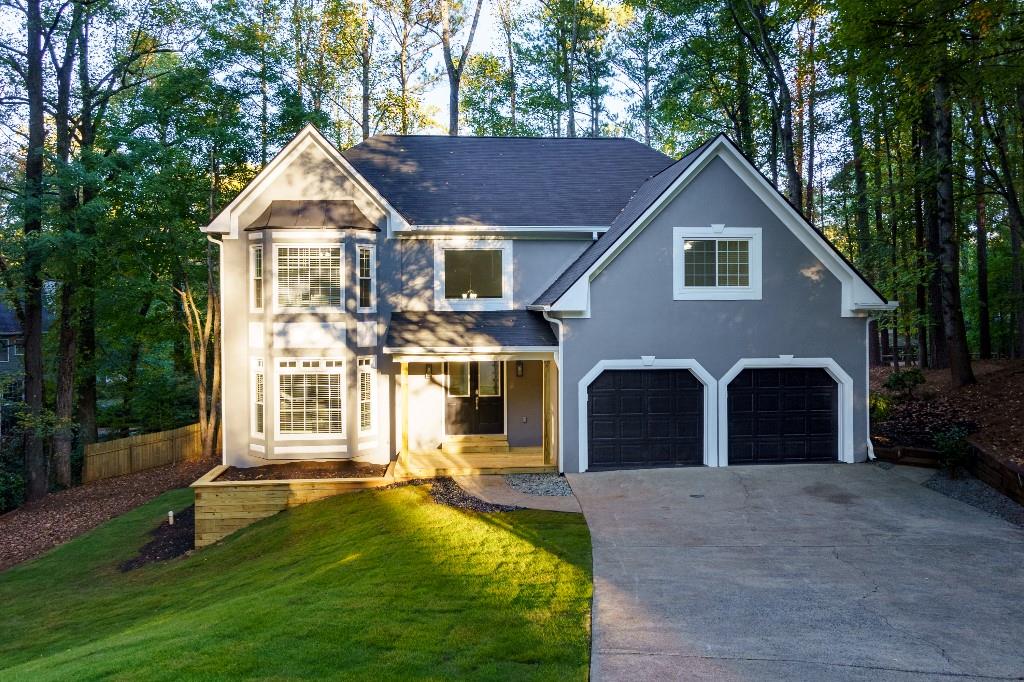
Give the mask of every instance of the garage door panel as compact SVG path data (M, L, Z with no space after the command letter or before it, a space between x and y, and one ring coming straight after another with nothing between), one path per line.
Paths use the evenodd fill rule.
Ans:
M817 368L760 368L743 370L728 386L728 457L730 463L763 463L836 461L838 457L838 385L825 370Z
M610 370L601 374L588 388L588 434L591 468L699 465L703 463L704 425L704 387L689 370Z

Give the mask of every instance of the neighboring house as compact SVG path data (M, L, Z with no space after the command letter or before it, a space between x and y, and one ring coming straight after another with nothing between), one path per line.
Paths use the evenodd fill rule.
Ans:
M870 312L894 308L796 212L723 135L676 161L633 140L377 136L340 153L312 127L306 127L204 231L222 247L224 463L248 467L283 460L348 458L378 462L440 455L493 468L554 467L569 472L615 467L821 461L863 462L868 456L867 320Z
M22 328L15 311L5 304L0 303L0 397L6 401L19 401L23 399L24 349Z

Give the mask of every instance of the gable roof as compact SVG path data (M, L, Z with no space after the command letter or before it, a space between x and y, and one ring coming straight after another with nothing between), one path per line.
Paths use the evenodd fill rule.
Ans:
M254 201L258 199L263 189L288 168L291 162L306 150L315 149L324 154L327 160L335 166L339 172L348 176L360 187L371 202L377 205L389 215L389 230L393 223L403 224L404 220L391 204L383 197L371 183L352 167L337 148L331 143L311 124L307 124L256 176L230 203L221 210L218 214L202 231L209 234L220 234L235 237L239 230L238 220L241 213Z
M632 196L612 223L609 230L593 243L534 301L534 305L542 306L551 305L561 297L625 232L679 177L714 140L711 140L702 145L645 182L636 189Z
M608 231L582 253L529 307L552 310L578 283L590 281L653 217L659 208L669 201L715 156L723 158L730 167L794 234L810 250L834 273L843 285L843 315L860 311L892 309L897 305L888 301L827 238L812 226L765 177L730 138L721 134L694 150L637 189ZM576 310L584 308L579 298L565 309Z
M611 225L638 185L674 164L671 158L637 141L623 138L523 138L378 135L368 139L341 153L353 165L412 225L577 226L604 229Z

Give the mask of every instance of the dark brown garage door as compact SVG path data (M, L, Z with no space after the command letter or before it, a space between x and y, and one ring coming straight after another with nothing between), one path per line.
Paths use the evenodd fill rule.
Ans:
M588 392L588 435L589 469L611 468L686 466L703 464L703 386L689 370L611 370L603 372L590 386Z
M785 369L745 369L728 386L728 464L811 462L829 462L837 460L838 399L837 384L823 368L789 368Z

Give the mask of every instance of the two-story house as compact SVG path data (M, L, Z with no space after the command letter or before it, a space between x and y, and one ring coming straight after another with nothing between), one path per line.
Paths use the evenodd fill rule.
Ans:
M628 139L580 139L375 136L341 153L308 126L203 230L220 245L223 322L223 447L225 464L251 466L290 460L354 459L384 463L398 456L415 473L417 457L439 455L480 468L579 472L597 468L823 461L861 462L868 457L867 315L891 305L776 191L727 138L719 136L677 160Z

